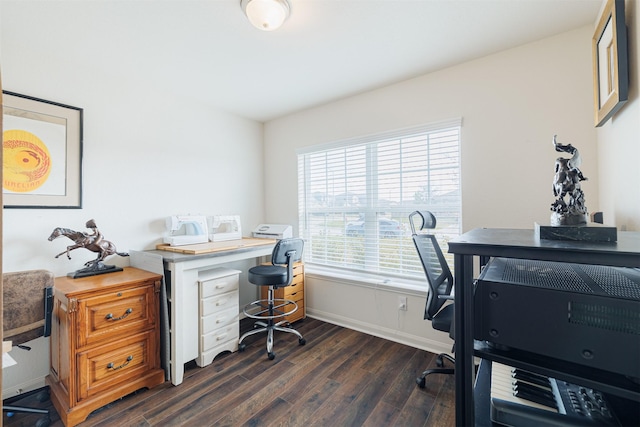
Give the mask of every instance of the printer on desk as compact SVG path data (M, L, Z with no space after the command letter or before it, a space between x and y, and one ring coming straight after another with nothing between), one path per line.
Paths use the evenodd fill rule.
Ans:
M254 229L252 234L254 238L279 239L292 238L292 229L291 225L275 224L260 224Z

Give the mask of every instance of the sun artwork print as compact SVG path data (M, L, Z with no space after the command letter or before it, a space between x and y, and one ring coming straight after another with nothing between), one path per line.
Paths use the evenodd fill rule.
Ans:
M51 156L47 147L37 136L30 132L23 130L8 130L3 133L3 189L18 193L26 193L31 192L41 187L47 180L50 174L52 165Z

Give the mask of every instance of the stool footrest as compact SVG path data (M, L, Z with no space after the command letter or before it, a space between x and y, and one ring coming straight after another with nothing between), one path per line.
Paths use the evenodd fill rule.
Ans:
M270 320L279 319L292 314L297 311L298 307L297 303L293 301L284 299L275 299L271 300L265 299L257 300L246 305L243 309L245 315L250 318L264 320Z

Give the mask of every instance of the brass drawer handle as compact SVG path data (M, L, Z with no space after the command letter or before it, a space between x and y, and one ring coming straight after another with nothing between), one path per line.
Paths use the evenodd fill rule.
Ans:
M116 368L112 362L111 362L107 365L107 369L118 370L126 366L133 360L133 356L131 355L129 355L126 360L126 362L121 365L117 367Z
M133 312L132 308L128 308L122 316L115 318L114 318L112 313L108 313L105 317L106 320L111 320L116 321L121 320L125 318L130 314Z

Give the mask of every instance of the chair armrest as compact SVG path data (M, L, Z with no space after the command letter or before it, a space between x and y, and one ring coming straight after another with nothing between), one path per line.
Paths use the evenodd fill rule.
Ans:
M450 300L454 300L454 296L452 295L438 295L438 298L441 299Z

